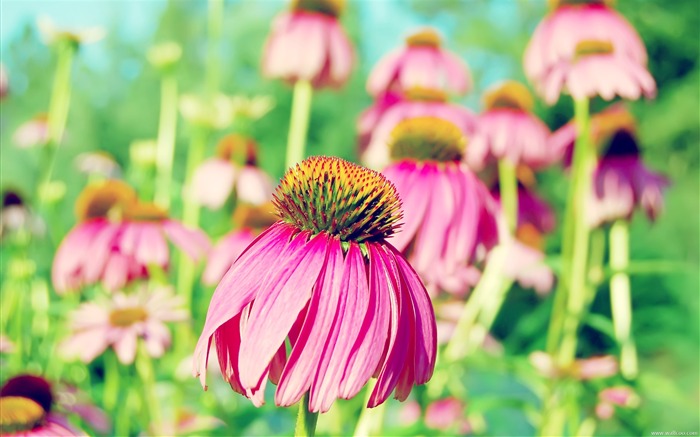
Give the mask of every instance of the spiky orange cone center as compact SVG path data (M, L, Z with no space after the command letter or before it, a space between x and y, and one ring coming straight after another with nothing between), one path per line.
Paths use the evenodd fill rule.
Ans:
M124 182L114 180L110 180L99 184L86 187L77 199L75 208L76 214L80 221L85 221L96 218L102 218L111 217L115 215L120 215L122 210L137 199L136 192Z
M605 40L584 40L577 43L575 50L575 58L576 60L587 57L587 56L611 54L615 51L612 42Z
M502 108L512 109L529 112L533 110L534 102L532 95L524 85L514 81L507 81L487 91L484 95L484 105L487 110Z
M410 35L406 38L406 44L411 47L428 47L439 48L441 45L441 37L435 30L428 28L414 33Z
M429 161L446 162L457 161L462 158L466 145L466 139L460 129L449 121L435 117L416 117L401 121L392 131L389 141L390 156L393 160L412 159L420 161Z
M401 216L401 205L395 187L381 174L338 158L328 157L311 157L287 171L276 190L273 201L277 213L282 220L300 229L316 233L325 232L338 237L341 241L362 243L368 241L380 241L392 235L395 231Z
M294 11L300 11L315 12L334 17L338 17L343 11L346 4L346 0L293 0L290 8Z

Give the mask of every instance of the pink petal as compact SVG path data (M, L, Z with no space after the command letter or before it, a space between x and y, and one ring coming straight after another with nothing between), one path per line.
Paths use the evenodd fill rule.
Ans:
M217 209L223 206L232 191L236 174L235 169L231 162L220 158L211 158L201 163L196 169L192 177L191 184L188 191L188 195L200 204L212 209Z

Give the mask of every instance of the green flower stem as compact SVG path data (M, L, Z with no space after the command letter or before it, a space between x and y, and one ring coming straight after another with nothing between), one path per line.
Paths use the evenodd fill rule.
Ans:
M492 251L481 278L466 303L453 334L444 351L444 356L450 361L455 361L464 356L468 350L469 340L472 334L473 329L481 311L488 305L488 301L493 298L493 294L500 287L503 258L505 254L502 247L496 247Z
M294 86L292 107L287 147L286 166L288 168L302 161L305 157L305 149L307 138L313 89L311 83L306 80L298 80Z
M78 47L76 43L69 41L60 41L57 46L57 63L50 102L47 122L48 126L48 141L46 145L38 191L44 186L48 186L51 180L58 148L63 137L70 105L71 89L71 76L73 60Z
M116 418L115 410L117 406L120 395L120 390L121 386L120 381L120 366L116 354L110 349L106 351L103 357L104 363L104 376L103 399L103 405L107 412L110 412Z
M592 184L592 177L596 160L595 150L590 140L590 123L589 104L588 99L575 101L575 118L578 131L578 136L574 153L572 180L575 186L573 203L575 211L572 256L569 268L565 269L565 273L570 274L568 283L569 289L566 313L562 327L562 338L559 350L559 365L565 367L572 363L575 358L578 328L585 309L588 272L587 265L589 257L590 229L584 218L584 214L586 203Z
M478 321L472 332L467 343L467 354L476 351L482 346L486 336L490 331L513 283L513 280L506 280L502 278L500 282L500 286L491 298L485 304L478 316Z
M638 371L636 345L631 334L632 315L630 281L629 277L624 271L629 265L629 232L627 220L617 220L610 229L610 265L613 270L621 270L614 274L610 280L610 291L612 314L615 337L621 347L620 368L622 374L625 378L632 379L636 377Z
M318 413L313 413L309 412L309 393L307 392L303 397L302 403L300 401L294 437L313 437L315 434L315 430L318 417Z
M196 271L196 264L184 254L180 252L176 291L185 299L185 305L192 313L197 307L194 301L194 290ZM187 158L185 187L190 185L195 170L203 159L207 142L209 137L209 130L202 126L194 126ZM190 227L199 227L200 205L188 194L184 196L183 213L183 223ZM180 341L176 342L179 351L188 349L192 339L192 333L189 324L182 324L176 329Z
M171 200L172 175L177 123L178 88L176 79L172 72L164 73L161 83L161 99L159 125L156 152L156 182L154 199L155 203L165 209L169 209Z
M135 365L137 373L139 377L143 391L143 403L146 407L148 420L147 423L150 427L154 435L160 435L160 427L161 423L160 416L160 407L156 393L156 377L152 359L148 354L143 343L141 343L138 348Z
M589 99L575 100L575 121L578 134L574 147L573 159L571 167L571 178L563 227L562 256L562 269L557 289L555 293L546 346L548 354L555 359L559 367L566 368L574 361L576 349L578 329L588 301L592 300L595 289L588 285L588 270L590 230L584 220L585 204L592 182L592 176L596 159L595 150L590 139ZM553 380L549 385L543 405L542 423L538 435L562 435L566 421L567 409L562 401L566 381Z
M223 0L208 0L208 40L206 66L206 91L209 97L214 96L219 88L221 67L220 66L220 44L222 32L222 27L224 3Z
M353 435L355 437L368 437L374 435L382 435L381 432L385 416L385 407L386 403L381 404L373 408L368 408L366 407L376 384L376 379L370 379L366 387L366 395Z
M518 212L518 185L515 165L510 162L506 159L501 159L498 163L499 182L501 206L505 216L509 232L514 235L517 228Z
M589 254L589 272L588 274L589 288L595 288L603 282L605 278L605 273L604 264L606 244L606 238L605 231L601 228L596 228L591 231L591 238ZM588 293L588 297L594 297L592 291ZM586 304L591 304L590 299Z

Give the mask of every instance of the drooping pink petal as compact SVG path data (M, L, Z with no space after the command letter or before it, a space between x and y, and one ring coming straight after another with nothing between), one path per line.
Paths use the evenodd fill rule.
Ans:
M193 198L197 203L211 209L217 209L223 206L233 189L236 172L235 168L230 161L219 158L211 158L199 164L192 177L192 181L187 194Z

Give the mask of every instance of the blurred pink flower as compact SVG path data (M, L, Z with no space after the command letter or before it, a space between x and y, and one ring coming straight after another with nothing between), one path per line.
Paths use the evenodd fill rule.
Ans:
M422 414L421 407L419 403L413 400L407 400L404 404L400 406L399 415L399 422L404 426L408 426L412 425L420 419Z
M466 150L466 161L474 170L482 170L486 165L505 158L514 165L522 164L535 168L543 167L552 163L557 158L548 147L549 128L531 111L534 105L532 97L526 87L514 81L507 81L491 88L484 96L485 112L478 116L477 129Z
M298 0L293 2L292 9L278 16L273 23L272 28L264 49L262 65L263 75L272 78L279 78L291 83L301 80L310 81L314 88L333 87L340 87L346 82L352 70L354 57L352 46L337 18L340 13L344 2L329 0Z
M99 150L97 151L83 153L77 156L75 160L76 168L81 172L89 176L97 175L103 178L118 178L121 174L121 168L112 155L104 151Z
M147 266L158 266L163 269L168 268L170 255L166 238L170 240L195 261L204 257L211 246L207 237L201 230L187 228L175 220L169 219L164 211L154 205L138 202L132 188L120 181L110 180L87 187L76 201L76 214L80 221L63 240L55 255L52 268L52 281L57 292L61 293L99 282L109 290L114 290L122 287L131 280L148 276Z
M497 207L487 188L461 160L466 141L460 129L450 121L434 117L408 118L397 125L386 148L391 151L393 162L383 170L383 174L394 184L402 200L405 213L402 229L390 238L388 242L404 252L433 295L439 288L455 294L464 294L469 287L473 274L468 266L474 261L479 245L489 249L497 242L498 234L495 214Z
M259 234L277 221L277 217L274 212L274 206L269 202L261 206L255 207L247 205L239 205L236 209L233 219L236 229L222 238L209 254L206 268L202 276L203 283L210 285L218 284L235 261L240 255Z
M357 121L358 138L359 148L359 154L362 155L368 147L373 132L377 124L382 118L385 112L395 104L403 100L403 98L400 94L389 91L378 96L372 106L371 106L361 113Z
M7 71L4 65L0 63L0 99L4 99L9 93L9 79Z
M188 195L192 196L200 204L212 209L217 209L223 206L229 197L234 193L238 200L255 205L265 203L271 199L272 191L272 183L268 175L257 167L257 146L253 140L236 134L224 137L220 142L217 148L217 157L206 160L195 170Z
M554 284L554 274L552 270L545 262L545 253L540 249L524 243L514 238L504 244L503 250L508 254L505 258L510 261L503 265L503 275L516 281L524 288L532 288L540 295L547 294L552 288Z
M42 146L47 143L49 139L47 114L41 113L19 126L14 133L13 137L13 141L19 148L29 148L38 146Z
M59 384L56 388L55 392L56 398L56 403L61 410L79 416L81 420L91 427L94 430L100 433L105 434L109 432L111 428L111 423L110 419L104 411L98 407L92 404L88 394L74 386L63 384Z
M425 412L425 425L429 428L444 431L455 431L461 434L466 434L471 432L471 426L464 412L466 405L459 399L452 396L447 398L438 400L429 404Z
M588 380L612 377L618 373L618 366L616 358L609 355L586 358L577 360L572 363L571 367L566 369L559 368L551 356L541 351L535 351L529 355L529 361L537 371L545 377L552 378L567 375L580 380Z
M425 28L414 33L406 38L406 45L391 52L381 59L371 72L367 82L367 92L376 97L388 91L395 91L400 93L414 87L436 89L446 93L464 94L470 90L472 86L471 76L467 64L457 56L441 47L441 38L437 31L431 28Z
M576 98L598 94L609 100L617 93L628 98L638 98L642 91L653 94L655 87L653 81L644 68L647 61L647 54L643 43L634 29L626 20L603 1L590 1L586 2L561 0L554 3L554 10L542 20L536 29L525 51L524 62L525 73L550 104L556 101L563 85ZM623 78L632 79L631 83L623 83Z
M602 420L607 420L613 417L615 411L615 407L624 407L622 408L636 407L639 402L639 398L635 392L630 387L624 386L617 386L604 389L598 394L599 401L595 408L596 416Z
M0 334L0 353L4 354L6 353L10 353L14 352L15 348L14 342L11 341L6 335L2 334Z
M386 166L390 161L388 144L393 130L400 122L409 118L424 117L434 117L446 120L457 126L466 138L471 138L476 128L476 116L468 109L460 106L447 103L445 94L436 90L415 88L408 91L405 95L406 99L398 102L388 108L377 122L371 136L369 144L361 157L362 161L371 168L380 169Z
M0 390L0 411L2 415L2 422L0 426L0 431L3 436L45 437L54 436L87 436L84 432L72 427L62 415L52 412L54 400L50 384L41 377L30 375L18 375L7 380Z
M183 307L182 298L173 295L169 287L161 287L150 290L144 285L134 293L128 294L117 292L113 294L110 301L83 303L72 315L71 336L60 345L61 354L67 357L79 357L81 361L88 363L92 361L109 347L113 348L120 362L124 364L131 364L135 359L139 338L143 339L146 350L151 357L161 357L170 344L171 334L165 323L183 321L187 319L189 313Z
M172 436L201 435L203 431L209 431L224 426L225 422L215 417L196 413L188 410L179 410L176 414L175 420L160 424L158 431L160 435ZM158 435L154 430L152 435Z
M556 223L556 218L553 210L549 204L537 194L531 187L534 183L534 178L532 182L521 183L519 177L518 190L518 227L529 225L533 226L541 234L547 234L554 230ZM500 191L499 186L497 183L491 190L492 195L500 207Z
M385 239L394 232L400 217L400 203L392 185L378 173L336 158L311 157L289 170L283 178L275 194L275 205L282 220L267 229L239 257L218 286L211 301L204 328L196 347L194 371L205 384L209 345L215 344L224 378L235 391L249 397L257 407L263 403L267 377L277 385L275 404L289 407L309 392L309 411L326 412L337 398L350 398L356 395L374 374L378 379L367 405L372 407L383 403L396 388L395 397L405 401L413 385L426 383L432 375L436 356L435 320L429 298L419 278L410 266ZM287 337L292 347L288 357L285 351Z

